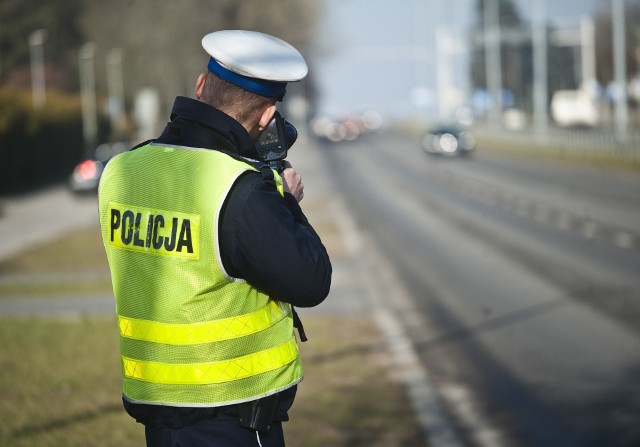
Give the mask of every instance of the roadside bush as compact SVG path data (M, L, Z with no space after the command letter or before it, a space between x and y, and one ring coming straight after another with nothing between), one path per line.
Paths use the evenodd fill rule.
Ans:
M72 96L48 90L46 106L39 110L34 110L30 92L17 92L6 89L0 89L0 195L27 190L65 179L85 153L83 142L80 98L76 95Z

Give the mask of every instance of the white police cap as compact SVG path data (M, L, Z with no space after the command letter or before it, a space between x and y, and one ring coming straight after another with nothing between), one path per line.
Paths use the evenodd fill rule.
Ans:
M285 94L287 82L294 82L303 79L309 70L302 55L293 46L282 40L273 36L258 32L241 30L226 30L210 33L203 37L202 46L211 57L207 68L219 77L246 90L265 96L281 98Z

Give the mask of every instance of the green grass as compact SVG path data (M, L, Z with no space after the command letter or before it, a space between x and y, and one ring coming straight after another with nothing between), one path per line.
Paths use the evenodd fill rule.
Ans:
M36 245L13 257L0 262L0 275L21 274L43 274L73 272L77 273L103 271L108 272L108 266L98 227L92 227L82 230L76 230L53 241Z
M0 404L0 446L83 447L123 447L144 445L144 429L122 410L120 389L121 384L117 329L114 316L61 318L8 318L0 315L0 388L4 392ZM337 316L306 316L301 312L310 341L301 345L305 376L285 430L288 447L366 447L425 446L424 436L413 414L403 385L392 379L390 360L376 326L368 317L352 318ZM64 291L86 293L110 290L108 286L92 284L83 278L109 273L97 230L89 229L34 248L0 264L0 297L13 287L19 287L14 297L27 299L33 294L58 294ZM39 279L33 284L23 279L31 277Z
M614 152L606 152L573 151L551 143L541 147L535 141L527 142L520 140L516 143L507 140L483 136L478 138L478 151L501 152L513 156L518 156L539 161L545 161L553 163L566 163L576 165L584 165L617 170L640 174L640 158L636 159L618 155Z
M74 231L54 241L37 245L15 256L0 262L0 297L25 297L36 296L41 297L67 295L79 296L111 292L111 285L107 261L97 227L92 227L84 230Z
M391 379L391 365L382 340L374 324L368 319L305 318L305 329L311 340L301 346L305 371L305 379L301 385L296 402L291 413L291 423L285 426L288 447L361 446L385 447L390 446L426 446L423 434L417 424L403 386Z
M0 403L0 446L27 446L83 446L120 447L144 445L143 427L123 412L120 400L120 377L116 327L114 317L101 318L53 319L0 319L0 388L4 391ZM388 359L375 326L367 319L316 317L304 319L310 341L301 346L305 373L295 405L290 413L291 421L284 426L288 447L317 447L330 445L336 447L426 445L416 423L402 385L390 379Z
M115 320L112 316L100 319L49 320L45 319L2 319L0 326L0 342L4 348L0 352L0 385L4 396L0 402L0 446L138 446L144 443L142 430L121 410L119 364Z

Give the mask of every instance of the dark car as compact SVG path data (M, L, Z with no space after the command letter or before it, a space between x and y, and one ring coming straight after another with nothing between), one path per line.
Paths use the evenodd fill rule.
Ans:
M131 148L128 143L120 142L115 143L105 143L100 145L96 148L92 157L84 160L76 165L69 179L69 186L72 191L78 193L97 191L101 175L107 162L114 156Z
M455 126L439 126L428 131L422 139L422 147L427 153L435 155L454 156L465 156L470 154L475 148L475 140L471 132L463 128Z

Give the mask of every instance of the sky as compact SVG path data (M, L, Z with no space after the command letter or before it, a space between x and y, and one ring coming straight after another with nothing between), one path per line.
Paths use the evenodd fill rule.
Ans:
M462 90L468 88L466 76L467 62L463 47L456 44L475 18L476 0L324 0L325 12L312 59L312 69L318 82L320 97L319 112L336 117L349 113L373 109L385 116L401 117L416 111L438 111L438 71ZM538 0L543 2L550 22L571 26L578 26L581 15L592 15L602 0ZM436 32L449 36L450 45L446 64L436 64ZM523 18L529 21L533 0L514 0Z

